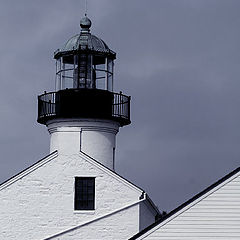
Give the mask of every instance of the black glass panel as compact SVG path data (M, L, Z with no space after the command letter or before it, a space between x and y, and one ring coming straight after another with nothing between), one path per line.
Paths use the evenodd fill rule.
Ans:
M76 177L75 180L75 210L94 210L95 189L95 178L89 177Z

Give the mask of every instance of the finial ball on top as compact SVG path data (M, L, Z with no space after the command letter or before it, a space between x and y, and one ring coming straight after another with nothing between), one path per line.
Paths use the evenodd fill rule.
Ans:
M90 19L85 15L80 21L80 24L81 28L85 29L89 29L91 27L92 23Z

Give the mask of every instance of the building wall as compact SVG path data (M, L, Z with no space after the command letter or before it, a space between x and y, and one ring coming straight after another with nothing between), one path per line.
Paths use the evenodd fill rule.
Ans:
M175 214L175 216L164 222L155 228L153 232L149 231L144 238L149 240L154 239L172 239L177 240L196 239L213 240L211 239L240 240L240 178L239 173L233 177L206 196L205 196L189 208L180 213ZM139 239L143 239L141 236Z
M136 219L138 219L138 212L139 206L135 205L127 209L107 217L99 220L65 233L59 236L50 239L57 240L65 240L88 239L101 239L108 240L119 239L117 240L123 239L125 240L130 238L133 234L131 233L136 233L139 231L138 226L136 223ZM97 236L96 234L97 231Z
M147 227L148 226L155 222L155 217L157 213L154 211L153 210L150 204L146 201L139 203L140 216L139 221L139 225L140 231Z
M119 209L123 208L139 200L141 192L125 184L117 178L107 173L85 159L79 154L73 155L61 155L34 170L11 184L0 190L0 227L0 239L23 239L25 240L42 239L60 232L87 222ZM95 187L96 191L95 197L96 207L95 211L74 211L74 176L81 176L96 177ZM116 220L109 221L109 225L114 222L113 230L117 225L120 229L128 225L134 225L134 228L128 228L134 232L128 233L133 235L139 227L139 213L135 207L132 214L126 213L127 216L123 222L116 216ZM98 234L96 230L93 234Z

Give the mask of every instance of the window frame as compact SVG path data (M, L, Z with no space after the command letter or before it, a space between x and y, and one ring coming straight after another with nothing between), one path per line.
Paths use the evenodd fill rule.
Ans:
M74 211L80 212L78 211L95 211L95 194L96 190L95 185L95 177L91 177L87 176L82 177L76 176L74 179ZM80 189L79 191L80 181L83 181L89 180L93 181L92 187L90 182L84 183L82 182L82 185L86 184L85 185L85 191ZM82 205L82 208L80 202L82 201L86 201L87 203L88 201L87 206ZM89 199L89 194L90 194L94 195ZM90 205L89 201L93 201L92 205L91 203ZM82 200L80 196L80 195L82 195ZM90 193L88 192L90 189ZM85 196L83 195L86 194ZM87 183L87 187L86 185Z

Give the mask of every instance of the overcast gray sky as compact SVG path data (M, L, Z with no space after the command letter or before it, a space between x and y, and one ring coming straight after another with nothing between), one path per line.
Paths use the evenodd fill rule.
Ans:
M169 211L185 201L235 168L240 166L240 23L240 1L228 0L114 0L88 0L88 15L93 23L91 31L105 41L117 54L115 69L115 90L132 96L132 124L121 129L117 139L117 172L145 189L160 209ZM36 1L28 0L0 0L0 149L1 153L0 164L0 181L2 182L43 157L49 153L49 138L46 128L36 122L37 114L37 95L45 91L54 91L55 64L52 53L60 47L72 36L80 31L79 22L84 13L85 4L83 0L41 0Z

